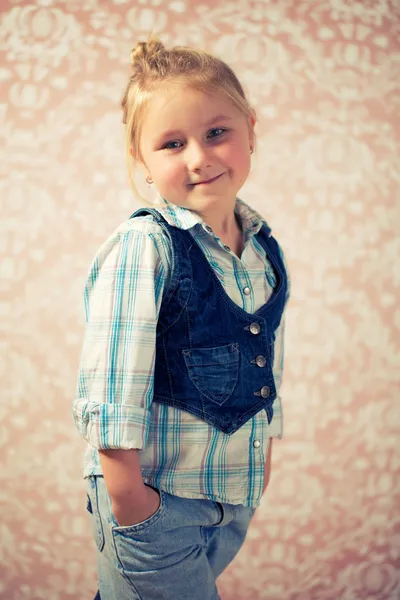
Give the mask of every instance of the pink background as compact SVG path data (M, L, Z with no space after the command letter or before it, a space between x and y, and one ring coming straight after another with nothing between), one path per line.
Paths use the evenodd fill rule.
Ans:
M245 547L219 582L222 600L388 600L400 598L400 453L399 362L400 348L399 123L400 5L394 0L239 0L112 0L43 0L35 3L2 0L0 35L2 93L0 106L1 172L2 335L0 448L1 452L0 597L5 600L90 599L95 589L94 546L90 538L81 468L84 444L75 430L71 414L83 329L83 287L87 270L96 249L114 228L138 207L127 182L119 101L129 74L130 47L154 29L165 44L193 44L217 53L236 69L257 112L258 143L251 176L240 194L267 218L286 251L294 287L287 317L287 346L284 385L285 439L274 444L272 483L251 527Z

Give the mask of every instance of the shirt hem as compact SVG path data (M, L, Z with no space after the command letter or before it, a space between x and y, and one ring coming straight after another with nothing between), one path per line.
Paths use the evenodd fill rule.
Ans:
M209 500L223 504L242 505L251 508L257 508L260 504L261 498L258 500L250 501L246 498L240 497L222 497L216 494L203 494L200 492L188 492L179 488L173 488L155 485L154 480L150 477L143 476L143 480L145 484L156 487L169 494L179 497L189 499L196 499ZM101 470L94 469L92 470L85 470L83 475L85 479L94 476L99 476L103 477L103 474Z

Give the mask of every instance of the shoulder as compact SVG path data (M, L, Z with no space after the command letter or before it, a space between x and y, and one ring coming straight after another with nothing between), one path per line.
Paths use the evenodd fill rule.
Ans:
M128 219L121 223L109 236L99 248L94 260L99 266L107 262L111 265L121 261L131 263L138 261L150 263L155 263L161 261L166 269L168 269L171 261L171 254L170 243L163 227L150 215L147 215Z
M165 236L164 229L160 223L154 219L152 215L144 215L128 219L120 224L110 236L117 236L140 237Z

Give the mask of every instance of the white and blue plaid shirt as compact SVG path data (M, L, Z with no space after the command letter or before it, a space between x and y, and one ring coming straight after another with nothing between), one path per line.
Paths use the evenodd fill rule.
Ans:
M84 477L102 474L98 449L139 449L143 481L151 485L155 475L165 491L185 498L208 498L219 502L258 506L263 492L264 465L270 437L282 437L282 410L279 392L282 376L284 348L284 315L276 334L273 372L278 396L274 403L274 416L270 425L263 409L232 435L227 435L193 415L173 407L153 402L156 327L164 290L168 285L171 266L171 249L161 227L148 215L123 222L100 248L91 266L85 292L86 326L80 368L78 389L73 408L74 418L79 431L88 443L84 464ZM263 224L262 217L238 198L235 209L242 223L245 245L240 259L223 244L197 214L187 209L168 204L157 208L170 225L189 231L201 248L230 298L247 312L253 313L268 301L275 283L274 274L263 249L255 236ZM248 296L243 291L247 286L252 291ZM205 494L205 487L213 492Z

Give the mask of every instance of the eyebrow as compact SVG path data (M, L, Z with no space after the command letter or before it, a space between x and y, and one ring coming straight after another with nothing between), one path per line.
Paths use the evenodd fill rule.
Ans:
M204 124L204 126L208 126L213 124L216 122L224 120L231 120L231 117L225 116L227 115L220 114L215 117L208 122Z
M214 117L209 121L203 124L202 126L205 127L211 126L217 122L226 121L230 121L231 119L232 118L225 115L221 114ZM165 132L164 132L158 136L158 140L161 141L168 137L170 137L180 133L180 130L175 129L177 130L169 130Z

